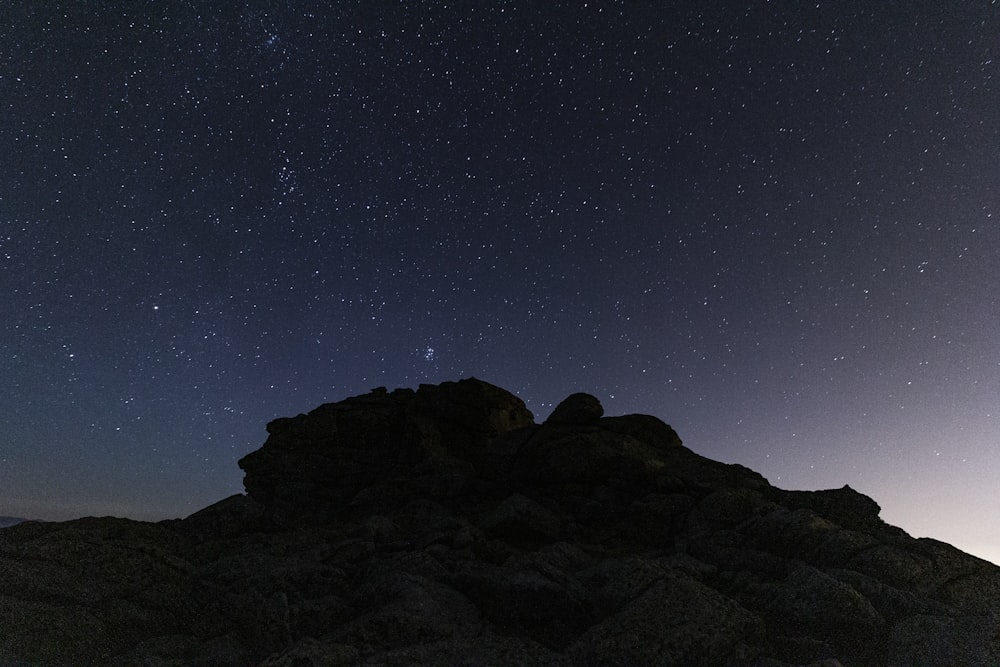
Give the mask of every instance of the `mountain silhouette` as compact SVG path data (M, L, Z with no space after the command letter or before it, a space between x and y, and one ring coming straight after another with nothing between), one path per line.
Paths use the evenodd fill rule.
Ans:
M247 494L229 497L184 519L150 523L112 518L88 518L59 523L24 522L1 533L0 664L11 665L478 665L754 665L762 667L861 665L1000 665L1000 568L932 539L916 539L880 520L878 504L849 487L811 492L781 490L747 467L716 462L688 450L671 427L650 415L605 416L597 397L573 393L540 425L518 397L497 386L471 379L390 391L383 388L268 424L264 446L241 459Z

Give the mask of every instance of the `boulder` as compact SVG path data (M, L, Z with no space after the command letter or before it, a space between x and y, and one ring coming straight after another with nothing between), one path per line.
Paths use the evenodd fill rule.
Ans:
M576 664L669 665L696 667L703 666L750 664L760 653L750 645L764 635L764 625L758 617L726 596L662 561L631 558L608 561L582 575L582 579L596 586L595 595L604 614L566 650Z
M591 424L597 422L604 414L603 406L597 398L587 393L573 393L557 405L546 421L545 424Z

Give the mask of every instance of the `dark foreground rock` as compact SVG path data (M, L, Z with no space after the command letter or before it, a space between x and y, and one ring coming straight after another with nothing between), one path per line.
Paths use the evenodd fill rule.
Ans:
M1000 665L1000 569L937 541L912 538L881 521L876 503L850 488L812 492L778 490L751 470L706 459L685 448L671 427L651 416L605 417L595 397L576 394L540 426L518 398L497 387L472 379L412 390L376 391L269 424L264 447L241 460L248 495L230 497L185 519L154 524L107 518L55 523L25 523L0 531L0 665L184 665L296 667L340 665L828 665Z

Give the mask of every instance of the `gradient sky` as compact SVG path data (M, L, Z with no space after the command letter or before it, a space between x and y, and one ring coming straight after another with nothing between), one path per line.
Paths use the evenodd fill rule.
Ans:
M582 390L600 397L608 414L649 412L672 424L690 448L706 456L750 466L784 489L852 486L877 500L888 522L1000 562L1000 7L995 1L875 3L729 3L439 2L244 2L22 2L0 6L0 514L50 519L105 513L147 519L183 516L243 488L237 459L264 443L266 422L369 390L476 376L514 391L541 420L565 395Z

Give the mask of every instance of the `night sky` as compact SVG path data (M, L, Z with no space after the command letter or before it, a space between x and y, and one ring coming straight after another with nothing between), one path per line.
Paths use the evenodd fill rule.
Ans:
M1000 7L996 1L762 3L404 2L244 2L39 2L4 1L0 13L0 514L49 519L108 514L146 519L184 516L243 488L236 460L264 443L266 422L382 386L392 388L475 376L511 390L542 420L565 395L583 390L599 397L607 414L646 413L662 417L698 454L751 467L782 488L813 489L850 485L878 501L888 522L1000 562Z

